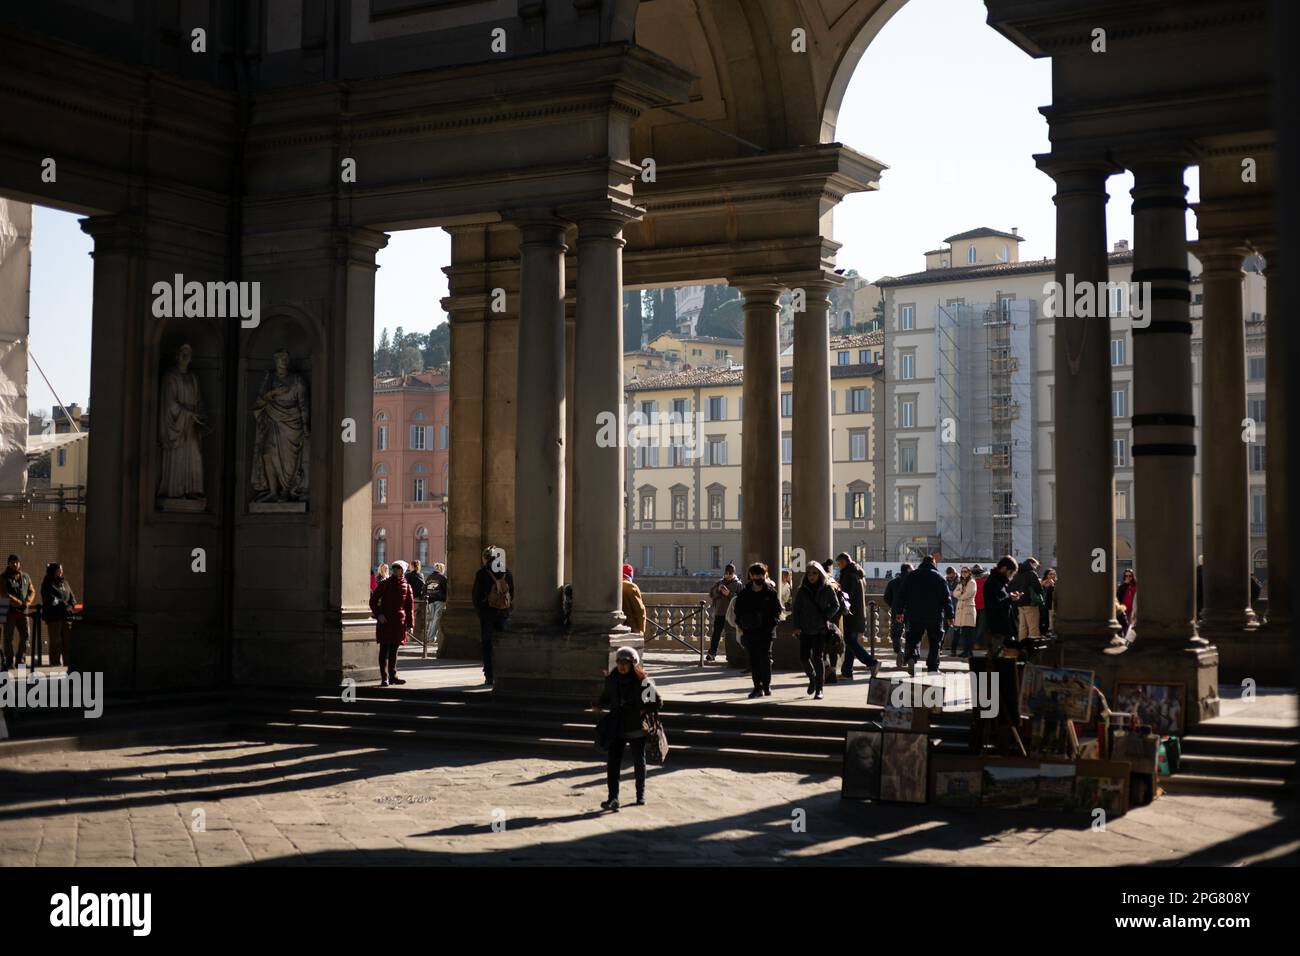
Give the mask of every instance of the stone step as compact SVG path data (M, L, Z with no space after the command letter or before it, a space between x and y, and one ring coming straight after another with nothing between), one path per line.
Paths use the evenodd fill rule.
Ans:
M1283 723L1269 724L1254 722L1225 721L1218 718L1195 725L1190 735L1200 738L1231 738L1261 740L1283 740L1293 742L1297 740L1297 727Z
M1285 780L1292 774L1296 765L1293 759L1221 756L1198 754L1183 754L1176 777L1184 774Z
M1160 779L1160 785L1166 793L1279 797L1288 790L1288 783L1284 780L1271 778L1222 776L1196 773L1180 773Z
M1195 734L1181 739L1183 753L1191 755L1250 756L1266 758L1287 759L1294 762L1300 753L1300 743L1294 740L1243 737L1205 736Z

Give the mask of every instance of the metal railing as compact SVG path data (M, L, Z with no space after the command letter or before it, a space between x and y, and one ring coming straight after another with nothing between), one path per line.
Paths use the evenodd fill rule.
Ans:
M708 602L702 601L697 604L647 604L646 609L646 622L644 636L647 646L651 641L665 639L673 641L698 654L700 667L704 665L705 643L709 638L709 623Z

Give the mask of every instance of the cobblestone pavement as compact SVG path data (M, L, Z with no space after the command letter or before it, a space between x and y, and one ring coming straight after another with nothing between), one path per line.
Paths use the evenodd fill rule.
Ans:
M603 766L594 761L478 754L454 749L384 749L339 743L214 742L52 753L9 758L0 764L0 865L46 865L423 864L763 864L782 863L857 864L1065 865L1295 863L1297 845L1293 815L1270 799L1169 795L1093 831L1086 817L1014 811L956 811L840 801L838 777L673 766L651 770L648 805L610 814L597 811L604 794ZM624 798L631 797L630 767L624 780Z

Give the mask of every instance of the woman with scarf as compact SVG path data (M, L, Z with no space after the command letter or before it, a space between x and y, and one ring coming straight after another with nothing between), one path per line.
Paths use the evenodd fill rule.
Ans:
M825 673L825 648L832 638L831 625L840 608L838 593L822 566L814 560L809 565L802 582L795 595L792 616L794 632L800 643L800 656L809 679L807 693L817 699L822 699Z
M608 712L612 724L609 735L607 770L608 799L600 804L603 810L618 811L621 767L625 751L630 749L633 757L637 805L645 805L646 765L645 747L647 735L654 729L661 701L654 684L641 664L636 649L627 646L617 649L615 666L606 677L605 684L596 709Z

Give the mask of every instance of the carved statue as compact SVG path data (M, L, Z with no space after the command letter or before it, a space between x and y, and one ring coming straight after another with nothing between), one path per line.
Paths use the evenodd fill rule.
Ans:
M174 365L162 374L159 419L159 440L162 450L162 464L156 497L166 500L186 499L196 501L205 500L201 439L208 431L206 413L197 376L188 370L192 359L192 346L183 343L177 350Z
M275 368L266 374L253 408L256 429L252 481L259 502L306 502L308 495L308 461L309 415L308 390L302 378L289 370L289 353L282 349L275 353Z

